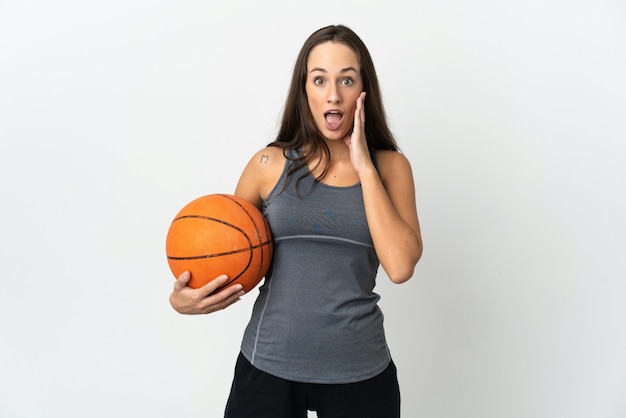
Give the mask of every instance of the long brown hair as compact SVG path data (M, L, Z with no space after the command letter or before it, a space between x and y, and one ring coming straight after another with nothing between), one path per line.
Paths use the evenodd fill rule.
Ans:
M332 25L320 29L311 34L302 47L296 60L288 94L283 112L281 124L277 137L269 146L277 146L283 148L283 154L288 149L307 149L307 154L297 158L288 174L292 173L304 166L315 156L322 155L321 161L325 161L325 166L316 181L322 180L327 173L330 160L330 152L314 121L309 106L305 86L307 75L307 63L310 52L315 46L329 41L343 44L352 49L359 60L361 68L361 77L363 81L363 90L367 93L365 99L365 132L368 148L376 150L400 150L388 126L378 80L373 62L366 46L354 31L344 25Z

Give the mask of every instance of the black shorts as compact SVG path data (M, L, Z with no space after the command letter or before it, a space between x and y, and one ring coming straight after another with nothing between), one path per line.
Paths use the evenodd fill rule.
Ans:
M294 382L276 377L261 371L252 366L243 355L239 354L235 368L235 372L230 394L225 412L225 418L307 418L307 410L317 411L318 418L400 418L400 396L396 368L393 362L378 376L361 382L345 384L315 384Z

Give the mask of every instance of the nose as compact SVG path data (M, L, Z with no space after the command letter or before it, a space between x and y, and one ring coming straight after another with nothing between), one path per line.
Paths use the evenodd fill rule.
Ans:
M327 102L330 103L341 103L341 98L340 91L337 85L333 83L329 83L327 93Z

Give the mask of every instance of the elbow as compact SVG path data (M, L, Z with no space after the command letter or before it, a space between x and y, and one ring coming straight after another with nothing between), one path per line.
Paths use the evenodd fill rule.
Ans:
M395 266L394 268L385 269L386 274L392 282L396 284L401 284L406 282L413 277L415 266L416 263L405 263L407 264Z
M400 273L388 274L388 276L393 283L397 284L401 284L407 282L413 275L414 269L410 269L403 273Z
M401 284L406 282L413 277L415 267L415 263L402 268L397 268L390 271L386 271L389 278L393 283L397 284Z
M383 265L383 267L389 278L393 283L397 284L401 284L406 282L413 277L416 266L422 255L422 247L420 244L418 251L411 255L411 257L406 260L402 262L394 263L396 264L387 268Z

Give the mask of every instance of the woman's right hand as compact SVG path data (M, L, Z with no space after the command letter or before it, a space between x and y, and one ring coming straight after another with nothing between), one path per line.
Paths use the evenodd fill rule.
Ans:
M192 288L187 285L191 277L191 273L185 270L176 280L174 284L174 288L169 298L171 306L179 313L192 315L197 314L207 314L224 309L239 300L244 293L240 284L229 286L216 292L216 290L226 283L229 278L225 275L219 276L205 285L199 288Z

